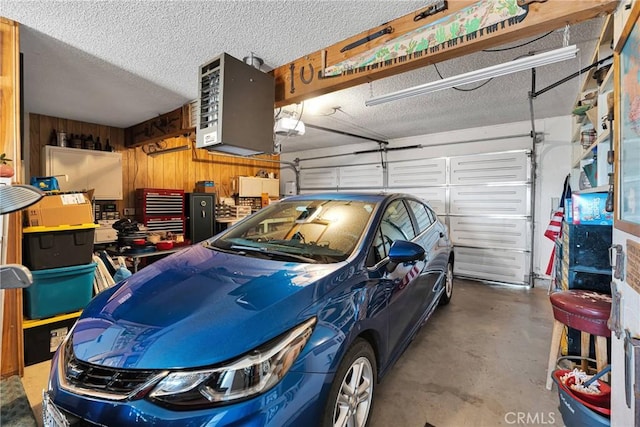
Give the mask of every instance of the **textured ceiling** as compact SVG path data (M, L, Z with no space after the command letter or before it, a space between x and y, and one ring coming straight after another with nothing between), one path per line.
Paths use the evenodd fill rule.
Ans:
M375 26L424 7L425 1L358 1L292 0L252 1L25 1L0 0L0 15L21 23L21 50L24 55L24 94L26 111L115 126L126 127L171 110L197 97L197 72L201 64L223 52L242 58L252 52L265 60L265 69L271 69ZM390 139L530 119L527 94L531 87L531 73L523 72L495 79L476 91L466 92L447 90L373 107L364 107L367 98L438 79L433 65L410 72L323 96L298 108L304 122L381 139ZM480 52L438 64L441 74L446 77L513 59L523 54L562 47L563 31L557 31L543 39L516 49L499 52ZM538 89L589 64L602 21L597 19L570 27L570 43L579 45L581 55L576 59L540 68L537 73ZM577 78L535 99L535 116L541 118L569 114L577 93ZM308 128L305 137L278 138L282 151L289 152L362 141Z

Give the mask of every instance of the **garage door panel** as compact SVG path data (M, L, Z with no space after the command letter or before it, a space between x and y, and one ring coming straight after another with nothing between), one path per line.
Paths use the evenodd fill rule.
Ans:
M380 164L371 164L367 165L350 166L338 167L338 188L382 188L384 184L383 169Z
M299 194L304 195L314 194L325 193L331 190L319 189L302 189L301 187Z
M318 188L335 189L338 185L338 168L319 168L315 169L303 169L300 173L300 185L301 189L311 189Z
M446 159L441 158L435 159L425 159L400 162L390 162L388 166L388 183L389 187L425 186L442 185L446 184Z
M382 189L378 188L360 188L358 189L338 189L337 192L347 193L352 192L364 193L371 194L377 194L385 192Z
M530 227L528 220L523 218L498 218L476 217L452 217L449 218L449 226L452 242L456 245L476 247L483 247L500 248L518 250L527 250L529 245L530 235L529 231Z
M451 169L451 184L462 184L466 185L505 182L528 182L528 156L527 152L521 151L519 152L497 153L489 154L452 157L450 161Z
M491 281L518 284L528 284L528 279L527 274L529 263L529 254L527 253L503 250L474 248L467 248L455 247L455 254L454 275L462 276Z
M451 187L450 198L450 213L464 215L516 215L525 216L529 215L529 187L525 185L511 185L509 186L463 186Z
M430 188L389 188L389 192L400 192L410 194L428 202L432 209L439 215L446 215L446 187L432 187Z

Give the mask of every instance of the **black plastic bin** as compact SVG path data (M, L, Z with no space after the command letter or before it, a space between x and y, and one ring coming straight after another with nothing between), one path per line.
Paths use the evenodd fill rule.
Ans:
M23 229L23 264L31 270L40 270L88 264L92 262L94 237L96 225L92 223L82 225L50 227L30 227Z
M26 367L35 364L51 359L56 350L76 321L81 313L78 312L41 320L28 320L23 323L24 355L24 361Z

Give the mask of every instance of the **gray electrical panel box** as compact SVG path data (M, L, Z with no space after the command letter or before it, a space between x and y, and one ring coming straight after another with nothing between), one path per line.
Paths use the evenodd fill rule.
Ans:
M225 53L200 66L199 79L199 97L198 118L196 130L196 147L214 151L246 156L263 153L270 153L274 151L273 137L275 90L274 77Z

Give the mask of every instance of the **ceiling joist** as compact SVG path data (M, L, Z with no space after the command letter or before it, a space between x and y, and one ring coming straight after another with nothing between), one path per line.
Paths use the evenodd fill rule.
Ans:
M440 2L378 26L323 49L304 56L272 70L276 83L276 107L297 103L310 98L343 89L497 46L594 18L612 12L618 4L618 0L491 0L475 1L451 0Z

